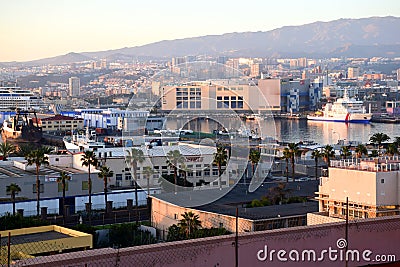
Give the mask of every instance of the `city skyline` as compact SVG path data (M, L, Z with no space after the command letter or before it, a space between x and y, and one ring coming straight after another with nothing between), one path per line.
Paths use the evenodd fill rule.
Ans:
M127 1L88 1L82 2L74 1L62 2L45 0L40 2L27 0L15 2L15 1L3 3L3 14L0 19L0 31L3 36L7 36L7 42L3 42L0 54L0 62L15 61L25 61L55 56L72 52L82 52L99 51L138 46L164 40L170 40L207 35L216 35L233 32L260 31L267 31L286 26L301 25L318 21L328 21L344 18L362 18L376 16L400 16L400 9L397 1L385 0L378 6L373 6L372 1L366 1L361 5L356 2L336 1L334 6L323 7L316 1L308 1L304 3L296 1L286 1L272 2L254 1L246 6L236 3L203 1L201 4L157 1L139 3Z

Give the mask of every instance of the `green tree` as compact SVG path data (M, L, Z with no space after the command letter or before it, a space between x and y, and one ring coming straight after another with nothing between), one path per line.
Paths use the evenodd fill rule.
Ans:
M313 150L313 151L311 155L315 162L315 179L318 179L318 164L319 158L323 157L322 156L322 153L317 149Z
M373 149L369 155L369 157L379 157L379 152L378 151L374 149L374 151Z
M62 171L57 179L57 183L60 183L62 187L62 213L64 222L65 224L65 207L66 183L68 181L71 179L71 176L66 173L65 171Z
M130 149L132 150L127 150L128 155L126 156L126 160L130 167L133 173L135 185L135 207L136 219L136 223L138 223L138 194L137 171L138 165L139 163L143 163L145 159L143 151L139 149L133 148Z
M36 169L36 184L37 204L37 216L39 216L40 208L40 186L39 171L41 166L44 165L48 165L49 163L48 158L45 154L45 150L41 148L32 151L24 157L27 161L28 166L33 165L35 165Z
M289 147L288 149L287 147L283 149L283 154L282 159L285 159L286 165L286 182L289 182L289 161L291 158L291 153L289 149Z
M400 137L398 136L396 136L395 138L394 136L394 140L393 144L395 144L398 148L400 145Z
M147 195L149 198L150 194L150 179L153 175L154 173L155 175L155 172L152 167L148 166L147 166L143 168L143 174L145 175L147 182Z
M18 184L12 183L6 187L6 193L10 195L11 197L13 208L13 215L15 215L15 207L16 193L17 195L20 191L21 193L21 189Z
M91 167L92 165L95 169L98 165L98 160L94 152L92 151L86 150L82 156L81 158L82 166L88 167L88 186L89 204L89 208L88 212L89 218L89 224L91 224L91 218L92 202L91 198L92 192L92 188L91 171Z
M221 189L221 182L222 170L222 166L224 166L227 164L228 160L228 155L226 149L221 145L219 145L218 144L216 153L214 153L214 157L213 162L218 168L218 175L219 185Z
M16 151L16 147L12 144L6 141L7 142L1 143L0 144L0 153L3 157L3 161L6 161L9 155L15 152Z
M193 213L194 212L188 211L190 212L184 212L184 214L180 215L183 217L178 224L179 228L180 226L180 231L188 238L197 230L200 228L201 228L201 222L198 215Z
M261 155L259 150L251 149L249 155L249 159L251 163L252 167L252 175L254 175L255 169L255 165L257 165L260 160Z
M295 158L299 153L299 149L298 144L294 143L289 143L288 146L290 154L291 165L292 169L292 179L294 182L295 178Z
M172 150L174 151L169 151L167 154L167 164L169 168L173 170L175 189L175 194L177 191L178 180L177 182L178 173L179 165L184 163L184 158L182 154L181 154L179 150Z
M270 199L272 199L274 203L274 204L278 204L286 199L291 190L286 188L287 183L278 183L278 185L269 189L270 191L271 196Z
M98 178L103 180L104 189L103 187L104 192L105 208L107 207L107 202L108 184L108 179L113 176L113 171L110 170L110 168L104 165L105 166L101 166L100 171L98 174Z
M323 149L322 155L325 162L327 163L328 167L330 167L330 162L331 158L334 158L335 156L335 152L332 146L328 145L326 145Z
M398 147L397 148L396 144L392 143L393 144L389 144L387 149L386 153L391 156L397 155L399 154Z
M340 157L341 155L342 159L346 159L350 156L352 155L352 154L349 147L347 146L342 146L340 152Z
M183 177L183 186L186 187L187 187L187 173L191 171L193 171L189 168L183 163L180 168L180 170L179 170Z
M363 155L368 155L368 152L366 146L362 144L359 144L355 149L356 157L358 158L362 158Z
M18 148L16 152L17 155L20 156L24 157L32 151L36 149L35 146L31 143L25 143L27 144L22 144L18 146Z
M380 153L381 155L380 150L382 143L387 141L391 139L390 138L387 134L383 133L376 133L370 137L369 141L373 143L378 145L378 150L380 156Z

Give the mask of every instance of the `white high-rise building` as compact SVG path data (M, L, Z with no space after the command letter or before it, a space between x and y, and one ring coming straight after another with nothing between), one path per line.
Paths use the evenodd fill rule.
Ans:
M79 96L80 94L80 79L77 77L70 77L69 80L69 96Z

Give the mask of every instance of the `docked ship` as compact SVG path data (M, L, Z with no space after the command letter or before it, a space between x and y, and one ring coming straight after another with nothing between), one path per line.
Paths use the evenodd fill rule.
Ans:
M44 102L41 96L35 95L32 91L28 90L15 86L3 86L0 83L0 110L5 111L14 110L15 108L19 108L24 110L35 109L35 110L44 109L48 108Z
M35 111L30 111L17 109L16 115L11 117L3 122L2 130L1 133L3 141L20 142L39 142L42 138L42 128L38 124L38 120Z
M349 97L346 89L345 89L343 98L339 98L333 103L327 103L322 111L317 111L315 114L306 116L308 120L321 121L327 121L356 123L369 123L373 114L367 113L362 101L357 100Z

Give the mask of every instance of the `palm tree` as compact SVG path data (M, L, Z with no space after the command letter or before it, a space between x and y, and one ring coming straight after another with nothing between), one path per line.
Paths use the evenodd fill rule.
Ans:
M372 150L370 154L369 153L369 157L379 157L379 152L376 150Z
M4 142L6 143L0 143L0 154L3 155L3 161L6 161L9 155L14 152L16 151L16 147L12 144L8 142Z
M255 166L260 160L261 154L260 156L260 151L253 149L252 149L249 154L249 159L251 163L252 167L252 175L254 175L255 170Z
M91 215L92 203L91 196L92 190L91 171L91 166L96 167L98 166L98 160L96 157L95 153L92 151L86 150L82 156L81 158L82 166L88 167L88 185L89 205L88 209L89 220L89 224L91 224Z
M45 150L41 148L34 150L25 156L27 163L28 166L33 165L35 164L36 168L36 183L37 203L37 216L39 216L40 206L40 183L39 174L40 166L43 165L48 165L49 163L48 158L45 154Z
M227 152L223 146L218 144L216 153L214 153L214 158L213 163L218 166L218 173L219 177L218 178L220 187L221 189L221 182L222 170L222 166L224 166L227 164L228 160L228 156Z
M332 146L328 145L326 145L323 149L322 155L328 166L329 168L330 166L330 159L333 157L335 157L335 151L334 151Z
M380 155L380 148L383 142L390 140L390 138L387 134L383 133L376 133L370 137L369 141L373 143L378 145L378 150Z
M352 155L352 154L349 147L347 146L342 146L341 150L340 151L340 156L344 159L348 159L346 158Z
M397 146L395 145L397 144L391 143L393 144L389 144L386 152L388 155L393 156L396 154L399 154L399 151Z
M294 182L295 178L295 157L298 155L299 151L298 144L294 143L289 143L288 146L290 154L290 158L292 167L292 179Z
M283 149L283 154L282 158L285 159L286 163L286 182L289 182L289 160L291 157L291 153L289 149L289 147L288 149L287 147Z
M33 144L31 143L25 143L27 144L22 144L18 146L17 153L18 156L22 156L24 157L32 151L36 149L35 148Z
M62 189L62 209L63 219L65 223L65 210L64 212L65 207L65 203L66 185L66 181L69 181L71 178L70 174L69 176L65 171L62 171L57 179L57 183L61 183Z
M187 238L189 238L193 232L201 228L201 222L199 219L199 215L192 213L194 212L188 211L190 212L184 212L184 214L180 215L183 217L178 224L178 225L180 228L181 232L185 234Z
M127 150L128 155L126 156L126 160L127 162L130 166L132 171L133 171L135 185L135 205L136 219L136 223L138 223L138 194L137 189L138 191L137 176L137 171L138 163L143 163L145 159L143 151L135 148L131 148L131 150Z
M12 183L6 187L6 190L7 194L11 195L11 197L13 208L13 215L15 215L15 205L16 193L17 195L20 191L21 193L21 189L18 184Z
M147 195L149 198L150 194L150 179L155 172L152 167L148 166L147 166L143 168L143 173L146 177L147 181Z
M178 151L180 150L172 150L174 151L169 151L167 154L167 166L173 170L175 187L175 194L177 191L177 186L178 182L177 181L178 171L179 165L184 163L184 158L180 152Z
M399 136L395 136L397 137L394 137L394 142L393 142L398 148L400 145L400 137Z
M313 150L313 151L311 155L312 157L315 161L315 179L319 178L318 177L318 162L319 158L323 157L322 156L322 153L317 149Z
M112 177L113 175L113 171L110 170L109 167L105 166L103 166L100 168L100 172L98 174L98 178L103 180L104 186L104 191L105 203L105 207L107 207L107 201L108 183L108 178Z
M366 146L362 144L359 144L355 149L356 156L357 158L361 158L364 155L368 155L368 152Z
M274 203L277 204L278 204L287 198L287 196L291 193L291 189L286 188L287 183L278 183L278 185L269 189L271 196L272 199L274 199Z

